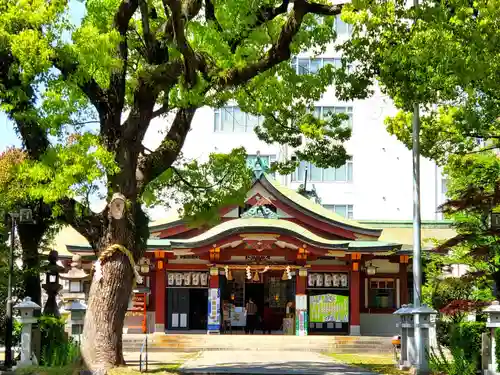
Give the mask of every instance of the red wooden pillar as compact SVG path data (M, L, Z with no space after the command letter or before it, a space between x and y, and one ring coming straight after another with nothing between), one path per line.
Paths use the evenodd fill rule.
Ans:
M302 294L306 294L306 290L307 276L301 276L298 274L299 272L297 269L296 284L296 294L300 295Z
M212 288L219 288L219 273L217 268L212 268L210 271L210 276L209 287Z
M399 269L400 275L400 303L401 305L408 304L409 302L408 287L408 261L409 257L407 256L401 256L400 259Z
M165 331L166 305L165 300L167 291L166 288L166 279L165 262L162 252L155 252L156 263L155 276L155 332L164 333Z
M360 260L360 257L354 254L351 256L354 261L352 263L352 269L350 273L350 285L349 289L350 295L350 335L355 336L361 335L360 328L360 293L361 289L360 280L359 263L355 260Z

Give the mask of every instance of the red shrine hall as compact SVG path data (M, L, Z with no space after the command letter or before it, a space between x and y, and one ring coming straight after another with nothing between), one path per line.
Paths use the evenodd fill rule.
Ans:
M342 217L290 189L280 185L263 172L256 178L243 206L226 207L220 214L220 221L216 226L205 228L191 228L179 218L150 226L151 235L145 257L138 262L145 281L135 291L125 323L129 333L135 329L171 333L192 332L237 333L251 327L258 333L301 335L315 334L364 335L387 335L395 329L395 321L392 313L403 304L408 303L408 266L409 256L401 250L401 245L378 240L382 231ZM85 251L82 246L67 245L68 251L81 253ZM253 303L250 312L248 305L250 299Z

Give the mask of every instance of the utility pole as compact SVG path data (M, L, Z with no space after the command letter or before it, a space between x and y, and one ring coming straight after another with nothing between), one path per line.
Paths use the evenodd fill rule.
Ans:
M421 290L422 280L421 257L421 220L420 177L420 127L419 104L414 102L413 109L412 127L413 133L413 145L412 149L413 163L413 284L414 293L413 306L418 309L421 305ZM420 323L420 314L414 314L414 328L416 352L416 367L417 373L421 373L423 369L424 358L423 341L421 336ZM419 0L413 0L415 11L419 6ZM417 22L417 17L414 21L415 26Z
M13 364L12 348L13 340L13 320L12 291L14 264L15 233L16 227L16 220L19 214L17 213L10 213L11 220L10 247L9 263L8 282L7 298L6 305L5 350L5 367L8 369L12 368Z

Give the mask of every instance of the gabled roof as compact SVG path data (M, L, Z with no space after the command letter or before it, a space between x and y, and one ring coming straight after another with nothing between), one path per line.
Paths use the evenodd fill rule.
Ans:
M221 223L214 227L199 235L189 239L171 239L170 244L172 249L179 248L190 248L206 246L215 243L219 240L227 237L231 235L261 233L273 233L287 235L291 236L307 244L330 250L337 249L349 250L358 249L363 249L371 251L384 251L399 250L400 245L393 243L377 241L362 241L334 240L326 239L317 235L295 223L287 220L260 218L240 218Z
M343 217L325 208L320 204L313 202L296 191L280 184L267 174L263 173L259 178L256 178L254 184L259 182L272 194L293 208L319 220L338 227L357 233L375 237L379 237L382 231L371 226L349 219Z

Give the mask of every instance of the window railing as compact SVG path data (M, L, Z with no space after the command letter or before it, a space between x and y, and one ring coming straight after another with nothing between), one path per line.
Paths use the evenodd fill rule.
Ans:
M214 109L214 132L234 133L243 132L251 132L257 126L262 124L263 120L263 116L257 116L243 112L238 106L228 106ZM346 121L346 125L351 128L353 127L353 106L316 106L313 113L315 117L325 120L328 118L328 114L332 113L333 114L344 113L349 117Z
M353 163L350 159L348 162L339 168L320 168L309 162L301 161L298 168L296 170L292 175L292 181L303 182L305 178L305 171L308 170L307 176L307 180L311 182L352 182L353 178Z

